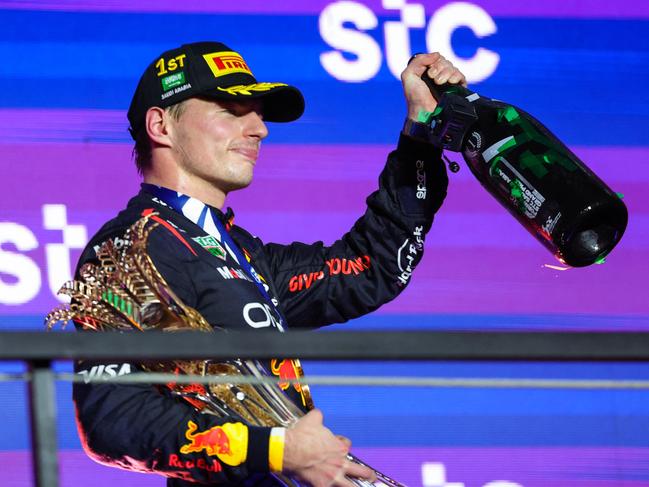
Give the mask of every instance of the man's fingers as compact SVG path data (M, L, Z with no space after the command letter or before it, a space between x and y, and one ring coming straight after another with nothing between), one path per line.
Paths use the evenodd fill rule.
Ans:
M349 479L343 475L340 475L335 478L331 485L331 487L355 487L355 484Z
M450 64L449 64L440 70L429 69L428 74L435 82L435 83L440 85L449 82L447 83L455 84L466 83L465 79L463 75L458 69L454 67Z
M433 53L423 53L415 55L411 60L409 64L415 66L429 66L443 58L439 53L435 52Z
M444 59L429 68L427 73L430 78L435 80L436 84L442 84L449 80L450 77L455 74L457 70L453 66L450 62Z
M349 461L346 465L345 470L347 475L354 477L366 479L372 481L376 480L376 476L374 472L371 468Z
M461 73L457 71L450 76L449 80L449 83L456 84L460 83L463 79L463 77Z
M432 66L443 58L439 53L431 53L429 54L418 54L413 58L411 60L406 68L402 74L402 79L410 73L420 77L428 67Z
M437 76L436 75L435 82L438 84L444 84L451 81L450 80L452 73L450 72L445 72L441 74Z
M431 79L435 79L436 76L441 72L443 68L444 67L439 64L437 64L432 66L427 70L427 74Z
M345 447L347 451L351 448L351 444L352 444L350 439L341 435L336 435L337 438L342 442Z
M356 487L356 485L349 477L358 477L358 475L353 475L347 472L348 477L343 474L337 476L331 484L331 487ZM374 481L370 477L362 477L367 480Z

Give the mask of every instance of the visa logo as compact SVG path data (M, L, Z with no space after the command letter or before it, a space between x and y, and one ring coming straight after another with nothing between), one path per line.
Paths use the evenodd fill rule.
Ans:
M127 363L121 364L101 364L93 366L90 370L82 370L77 373L83 377L84 383L88 383L92 381L103 380L132 373L131 372L131 366Z

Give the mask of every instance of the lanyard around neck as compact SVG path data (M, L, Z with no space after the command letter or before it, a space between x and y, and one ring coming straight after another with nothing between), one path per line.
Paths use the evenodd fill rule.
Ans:
M266 301L275 311L280 320L279 327L282 332L285 321L281 312L268 293L262 280L240 248L232 238L215 209L189 196L160 186L144 183L141 187L178 212L183 215L225 245L231 255L255 284Z

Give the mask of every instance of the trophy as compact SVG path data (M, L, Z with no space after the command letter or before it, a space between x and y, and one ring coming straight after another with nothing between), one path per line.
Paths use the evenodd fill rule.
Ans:
M49 330L58 322L65 324L72 320L84 330L97 331L156 331L196 330L206 332L225 331L208 323L198 311L186 305L176 296L157 269L146 250L149 235L159 224L151 218L157 213L152 213L135 222L127 231L119 248L109 239L97 250L97 263L86 263L79 271L79 279L66 282L58 293L71 297L71 303L54 308L44 319ZM175 394L181 397L202 413L231 418L252 426L291 427L304 413L277 385L266 379L274 377L260 361L236 359L223 361L201 360L143 363L142 368L147 371L201 376L206 378L205 383L170 383L165 385ZM296 378L296 383L308 409L314 408L308 385L298 381L304 375L298 359L283 361L271 361L271 367L284 365L289 361ZM368 466L375 472L377 482L373 483L363 479L348 477L351 482L360 487L383 485L390 487L405 487L398 482ZM282 473L273 473L287 487L300 487L300 481ZM259 378L259 383L238 383L236 377ZM350 454L348 460L366 466L364 462Z

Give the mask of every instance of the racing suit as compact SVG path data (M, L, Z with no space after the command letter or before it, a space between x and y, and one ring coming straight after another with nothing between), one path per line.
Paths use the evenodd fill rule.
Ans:
M312 328L345 321L370 312L397 296L409 281L413 270L422 257L424 236L445 196L448 181L440 149L402 135L379 178L379 188L368 197L366 212L342 238L327 247L322 243L264 244L240 227L231 225L231 216L209 207L265 283L268 295L276 306L269 305L256 285L226 246L211 239L199 217L191 218L166 205L145 186L115 218L104 225L92 239L82 254L78 267L96 259L96 251L104 241L111 238L118 247L126 229L144 215L155 213L159 225L149 236L148 251L157 268L175 293L185 304L198 310L210 324L229 329L247 330L261 328ZM142 472L154 472L168 477L168 486L179 486L194 482L223 485L274 485L269 459L269 428L248 426L223 418L199 413L189 404L163 388L143 385L94 382L90 384L76 383L73 392L81 440L86 452L98 462ZM137 364L108 364L85 361L76 364L76 371L88 378L136 372ZM219 445L200 444L190 441L197 435L218 439ZM305 407L298 390L290 387L288 393L298 405Z

